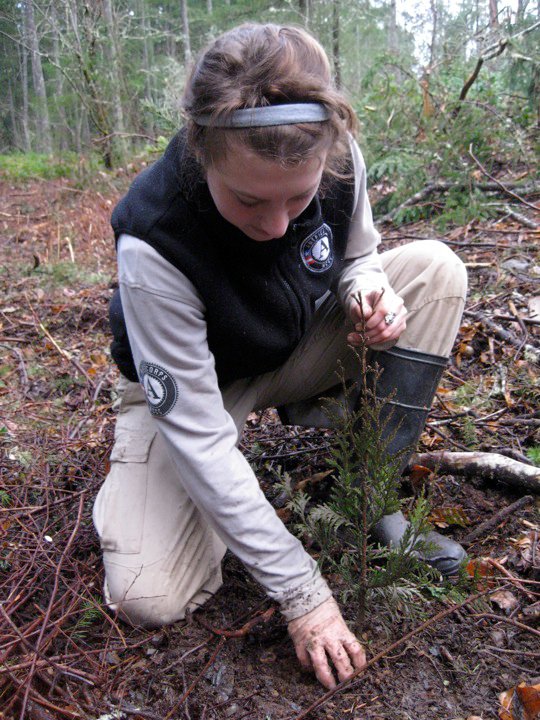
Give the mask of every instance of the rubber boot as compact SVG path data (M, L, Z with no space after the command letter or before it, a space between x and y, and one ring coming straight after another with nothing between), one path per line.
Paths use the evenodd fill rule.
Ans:
M410 456L415 449L424 426L436 391L447 362L446 358L413 350L394 347L388 350L372 352L368 358L370 366L378 365L379 375L375 388L376 396L387 403L381 410L380 419L385 424L385 433L392 437L387 446L389 456L404 452L398 472L400 476L408 463ZM466 555L464 549L456 542L434 531L430 531L421 537L422 543L426 543L426 549L417 553L419 558L434 567L444 576L456 575ZM384 545L399 545L409 524L400 511L383 517L372 529L372 538Z

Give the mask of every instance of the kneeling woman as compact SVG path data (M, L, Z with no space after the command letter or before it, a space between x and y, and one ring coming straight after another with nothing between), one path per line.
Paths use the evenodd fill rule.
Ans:
M394 402L402 419L392 450L416 443L457 331L464 302L466 276L460 260L442 244L425 241L377 255L378 241L366 193L365 166L353 136L356 123L352 108L332 84L328 60L318 42L298 28L248 24L222 35L203 52L189 79L183 103L187 120L160 160L142 173L113 213L113 225L117 242L120 291L112 300L113 356L121 371L119 410L110 472L95 501L94 520L104 553L106 602L130 623L151 626L174 622L202 604L222 583L220 562L229 547L282 610L299 659L328 688L336 682L330 662L342 681L365 662L364 650L347 627L316 564L278 518L237 445L246 418L253 409L292 404L323 394L336 383L337 362L341 361L349 378L358 378L358 361L350 345L358 344L362 313L354 296L361 294L368 344L377 351L384 389L395 389ZM437 535L429 560L445 572L454 571L462 557L461 547ZM379 529L383 541L398 541L406 522L399 512L385 519Z

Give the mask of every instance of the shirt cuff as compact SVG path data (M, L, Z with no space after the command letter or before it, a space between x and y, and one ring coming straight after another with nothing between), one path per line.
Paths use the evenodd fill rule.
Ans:
M313 578L310 581L299 588L284 594L279 600L280 604L280 610L287 622L302 616L314 609L332 596L332 592L317 568Z

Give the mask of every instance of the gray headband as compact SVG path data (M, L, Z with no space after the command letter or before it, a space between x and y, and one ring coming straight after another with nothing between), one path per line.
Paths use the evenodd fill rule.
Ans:
M240 109L235 111L228 117L221 119L210 114L192 116L195 123L202 126L210 126L220 128L240 128L261 127L292 124L318 122L328 120L331 112L323 105L319 103L296 103Z

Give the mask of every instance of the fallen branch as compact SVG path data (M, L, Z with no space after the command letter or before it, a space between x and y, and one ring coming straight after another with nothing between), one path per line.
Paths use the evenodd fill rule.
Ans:
M397 207L376 220L376 224L392 221L401 210L419 203L434 193L441 193L456 188L469 189L467 190L476 189L485 192L501 192L500 183L496 182L484 183L476 183L467 178L467 182L434 181L407 199ZM539 187L535 184L527 186L509 183L505 185L505 191L513 188L520 189L523 194L536 192Z
M538 494L540 490L540 467L530 466L497 453L475 452L442 452L420 453L414 455L411 462L445 474L455 474L508 484L519 489Z
M534 497L527 495L501 510L480 525L461 540L462 544L469 544L488 531L496 527L502 520L511 515L512 515L527 505L533 502Z
M509 205L505 205L503 209L501 209L500 213L505 213L522 225L529 228L533 230L538 230L540 226L537 223L521 213L519 213L512 209Z
M505 321L516 323L521 322L525 324L528 324L536 326L540 326L540 320L529 318L519 317L519 321L515 316L499 315L498 314L494 316L495 319Z

